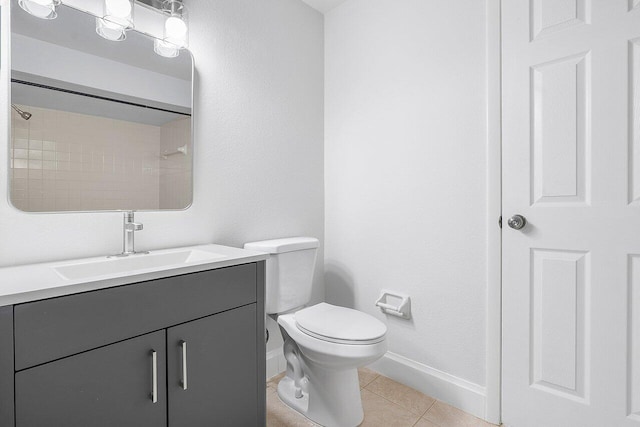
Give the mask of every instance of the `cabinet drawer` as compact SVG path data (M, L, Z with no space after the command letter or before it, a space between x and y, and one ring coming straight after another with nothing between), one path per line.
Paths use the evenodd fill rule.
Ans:
M90 292L17 305L14 310L15 344L15 367L16 371L136 336L251 303L256 302L257 267L255 263L155 280Z

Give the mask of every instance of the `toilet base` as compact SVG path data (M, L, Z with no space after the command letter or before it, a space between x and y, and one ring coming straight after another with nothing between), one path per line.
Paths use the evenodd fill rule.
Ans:
M277 390L279 398L288 406L303 415L308 414L309 396L308 392L303 392L302 398L295 398L295 388L293 379L285 376L281 380L278 385Z
M315 423L328 427L354 427L359 425L364 418L357 368L368 364L380 358L385 352L387 347L386 340L379 341L369 344L345 344L326 341L310 336L298 329L295 319L295 314L284 314L276 317L284 340L283 350L287 366L286 375L278 384L278 395L284 403Z
M364 419L357 369L335 370L327 369L317 366L309 366L308 362L302 358L304 377L302 384L302 397L295 398L296 390L293 378L288 374L278 383L278 395L285 404L317 424L328 427L354 427L359 425Z

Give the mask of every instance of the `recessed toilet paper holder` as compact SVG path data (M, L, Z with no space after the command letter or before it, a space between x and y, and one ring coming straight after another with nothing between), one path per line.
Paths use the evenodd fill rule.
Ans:
M401 294L394 292L383 290L381 295L375 304L379 307L383 313L407 319L411 319L411 301L408 295Z

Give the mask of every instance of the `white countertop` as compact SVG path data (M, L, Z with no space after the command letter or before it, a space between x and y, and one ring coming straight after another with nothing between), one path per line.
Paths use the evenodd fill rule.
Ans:
M268 258L268 254L220 245L212 244L152 251L150 255L160 255L192 250L206 252L216 255L215 259L204 260L196 257L194 261L163 265L159 267L139 268L125 272L99 275L83 279L67 279L55 269L57 268L95 262L116 262L126 258L117 258L97 257L27 265L4 268L0 268L0 306L10 305L122 285L230 266L265 260ZM149 255L135 255L127 258L144 257Z

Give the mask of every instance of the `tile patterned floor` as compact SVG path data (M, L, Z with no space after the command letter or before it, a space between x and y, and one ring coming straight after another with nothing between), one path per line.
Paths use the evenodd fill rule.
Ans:
M417 391L381 375L367 368L359 369L359 377L365 418L361 426L366 427L492 427L493 425ZM281 402L276 391L278 382L283 375L279 375L267 381L267 427L311 427L316 425Z

